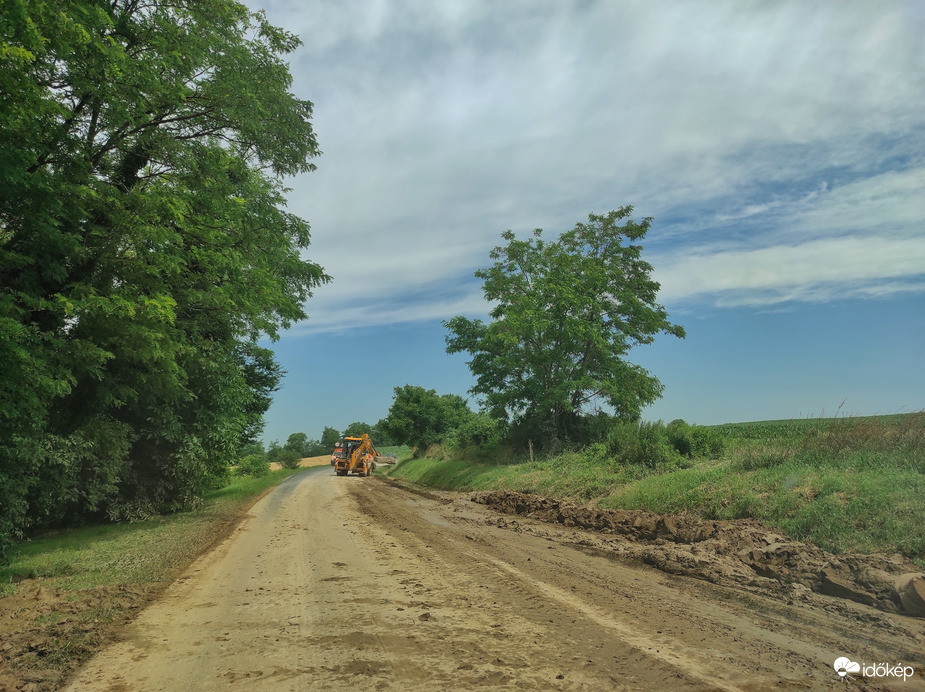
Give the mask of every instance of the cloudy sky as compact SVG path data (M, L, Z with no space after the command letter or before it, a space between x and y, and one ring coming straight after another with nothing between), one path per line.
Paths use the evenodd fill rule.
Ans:
M616 0L247 0L247 4L301 37L305 45L290 57L295 93L315 103L315 127L323 153L314 172L288 181L290 210L311 222L313 241L307 255L335 278L306 304L310 319L294 327L274 346L288 377L267 416L266 441L300 430L317 439L325 425L341 429L356 420L374 423L388 412L394 386L411 384L464 395L473 382L462 355L446 356L442 321L460 313L476 317L488 311L473 271L490 264L488 254L508 228L522 235L539 226L552 236L595 214L626 205L655 220L643 251L661 285L660 301L689 334L684 341L665 336L631 354L666 384L664 399L645 411L645 418L712 423L821 415L889 413L925 409L925 34L925 2L635 1Z

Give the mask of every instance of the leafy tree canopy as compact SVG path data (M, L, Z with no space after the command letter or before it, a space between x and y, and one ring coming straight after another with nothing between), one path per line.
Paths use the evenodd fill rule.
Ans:
M320 442L329 451L331 451L336 443L342 439L340 433L337 429L327 426L323 430Z
M328 280L320 266L300 257L309 242L309 224L286 211L281 177L310 170L319 151L311 123L312 103L294 97L285 56L300 44L297 38L232 0L7 0L0 6L0 309L0 560L10 540L30 528L89 513L129 518L185 506L223 474L228 457L261 432L262 418L282 374L270 351L256 344L263 333L275 339L281 329L304 317L303 305L314 287Z
M473 414L462 397L452 394L438 395L434 389L426 390L421 386L406 385L394 388L394 399L387 416L380 424L385 432L391 435L395 442L423 449L429 445L441 442L449 432L457 428Z
M266 454L266 460L270 463L277 463L286 468L297 468L303 455L301 450L288 444L281 446L277 441L273 441L270 446ZM301 435L301 433L296 434Z
M365 434L370 434L372 426L364 422L353 422L347 426L343 433L343 437L359 437Z
M652 374L625 359L631 347L651 342L659 332L684 338L684 328L670 323L665 309L655 301L660 284L651 279L652 266L643 260L640 242L652 224L648 217L637 222L631 218L632 207L626 206L601 216L593 214L551 243L543 239L540 228L527 240L518 240L510 230L501 235L507 243L490 252L495 264L474 274L483 280L484 297L494 304L489 323L460 316L448 320L447 353L467 352L472 358L468 364L477 381L471 392L483 397L488 410L538 440L574 438L582 428L581 416L601 403L611 406L619 417L634 418L661 395L663 387Z
M394 446L398 444L390 432L385 428L385 419L380 419L372 428L370 434L375 444L379 447L385 447Z
M258 441L253 442L249 442L241 447L238 451L237 456L239 459L253 455L266 455L266 451L264 448L262 441Z
M315 457L329 455L333 449L317 440L313 439L309 439L307 442L305 457Z
M301 432L293 433L287 438L287 440L285 447L299 454L299 458L310 456L309 451L310 441L306 434Z

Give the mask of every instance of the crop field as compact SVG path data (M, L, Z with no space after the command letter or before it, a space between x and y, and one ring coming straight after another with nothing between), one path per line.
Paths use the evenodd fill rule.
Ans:
M715 425L710 427L719 431L728 438L742 440L769 440L802 442L806 437L823 433L866 426L882 430L913 424L925 414L919 413L908 413L877 416L856 417L808 418L773 420Z

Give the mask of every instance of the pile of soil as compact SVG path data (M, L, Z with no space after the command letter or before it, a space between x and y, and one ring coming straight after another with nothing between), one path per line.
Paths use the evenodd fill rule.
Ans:
M117 632L163 589L164 584L111 586L68 592L60 592L46 588L37 580L26 580L20 583L16 593L2 598L2 615L0 619L0 692L19 690L34 692L58 689L71 672L102 646L116 638Z
M696 577L713 583L764 588L784 586L792 592L803 589L872 606L884 611L925 617L925 574L914 564L899 555L834 555L812 545L793 540L756 520L716 521L681 515L660 515L644 510L610 510L591 508L551 498L508 491L473 493L472 500L501 512L628 539L607 545L608 551L649 564L669 573Z

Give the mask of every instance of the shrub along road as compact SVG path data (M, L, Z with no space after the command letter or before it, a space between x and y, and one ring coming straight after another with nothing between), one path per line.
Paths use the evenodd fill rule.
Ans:
M615 542L640 542L638 538L599 534L518 516L503 515L463 494L419 494L378 478L337 477L323 466L286 480L258 503L226 541L201 558L126 630L123 640L97 655L78 673L69 690L380 689L469 689L480 685L533 689L810 689L833 687L840 680L832 664L842 656L863 664L906 664L916 672L901 689L925 689L925 621L809 591L751 584L727 585L666 573L620 556ZM889 689L896 679L868 677L865 689ZM651 546L668 549L657 537Z

